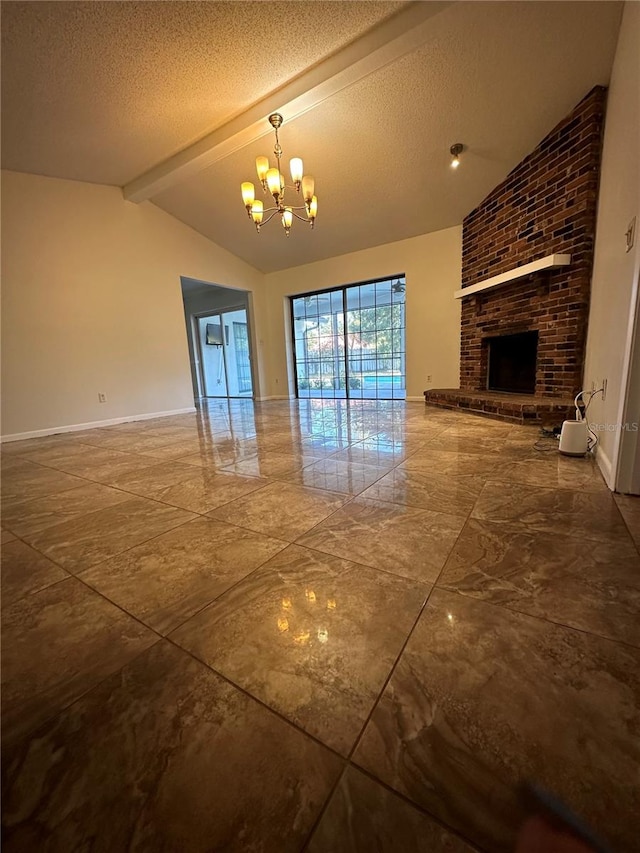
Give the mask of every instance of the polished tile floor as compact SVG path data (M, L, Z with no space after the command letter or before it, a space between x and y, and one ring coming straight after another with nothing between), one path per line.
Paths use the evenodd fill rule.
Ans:
M523 780L534 781L555 793L618 851L640 850L637 817L640 812L640 499L610 495L591 460L561 458L549 442L536 449L537 430L412 404L310 400L295 402L212 401L196 413L2 445L3 826L6 851L294 851L510 851L523 814L517 790Z

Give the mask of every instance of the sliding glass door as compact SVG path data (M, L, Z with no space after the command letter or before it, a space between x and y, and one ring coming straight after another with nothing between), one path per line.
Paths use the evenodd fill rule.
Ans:
M298 397L376 399L404 399L406 395L405 372L405 276L397 277L293 297L291 301L297 388Z
M249 343L246 310L241 309L197 317L200 354L201 383L203 397L252 397L252 386Z

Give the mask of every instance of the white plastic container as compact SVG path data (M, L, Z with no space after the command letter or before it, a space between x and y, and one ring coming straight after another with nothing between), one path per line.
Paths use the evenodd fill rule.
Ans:
M587 422L584 420L564 420L562 427L559 445L559 452L565 455L572 456L584 456L588 448L588 437Z

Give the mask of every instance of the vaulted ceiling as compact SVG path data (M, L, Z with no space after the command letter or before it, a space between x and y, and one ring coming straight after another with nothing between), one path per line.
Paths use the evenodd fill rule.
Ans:
M277 270L459 224L465 216L595 84L608 84L622 8L619 2L179 2L63 2L2 2L2 168L120 186L133 204L147 199L263 271ZM255 180L255 155L272 154L273 138L266 116L280 109L286 121L279 135L286 159L299 155L315 179L320 208L314 232L296 222L288 240L275 220L257 235L241 204L240 181ZM462 141L466 149L458 171L449 169L449 146Z

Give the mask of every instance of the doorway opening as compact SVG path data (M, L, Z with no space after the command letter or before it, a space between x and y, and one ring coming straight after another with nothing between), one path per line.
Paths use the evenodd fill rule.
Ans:
M406 399L405 340L405 279L403 275L291 297L292 322L297 396L301 398Z
M188 279L182 278L181 282L195 398L253 398L254 386L252 375L251 342L248 293Z

